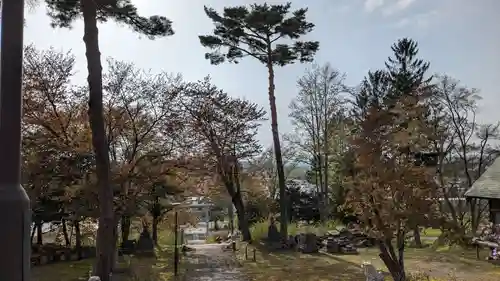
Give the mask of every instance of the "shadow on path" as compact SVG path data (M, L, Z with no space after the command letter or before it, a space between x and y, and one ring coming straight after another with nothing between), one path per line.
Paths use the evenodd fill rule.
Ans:
M248 280L241 271L241 266L234 255L232 251L223 250L224 245L218 244L206 244L202 245L189 245L197 250L186 253L184 265L185 267L184 281L248 281Z

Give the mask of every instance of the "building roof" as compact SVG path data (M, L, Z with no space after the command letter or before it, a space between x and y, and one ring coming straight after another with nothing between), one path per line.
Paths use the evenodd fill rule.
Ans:
M495 199L500 199L500 157L497 157L494 161L492 165L475 181L471 187L465 194L466 197L472 198Z

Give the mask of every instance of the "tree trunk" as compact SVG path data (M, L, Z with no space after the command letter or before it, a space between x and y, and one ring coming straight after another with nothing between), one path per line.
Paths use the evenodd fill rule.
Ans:
M73 223L75 231L75 249L77 253L77 259L80 260L81 260L82 254L81 256L82 238L81 233L80 224L79 220L74 220Z
M418 226L416 226L415 228L414 226L413 232L415 247L420 248L424 247L423 246L423 244L421 240L420 230Z
M31 234L30 239L32 245L33 243L34 235L35 235L37 228L36 224L33 224L31 232Z
M218 223L218 219L216 218L214 218L214 230L217 231L219 230Z
M329 120L328 108L327 106L328 102L327 93L328 91L326 83L324 86L324 96L323 105L324 109L323 116L323 142L324 140L323 147L324 169L324 180L323 203L323 220L328 219L329 213L329 173L328 171L329 167L330 151L329 140L330 142L329 136L330 130L329 125L332 120Z
M152 219L152 239L157 246L158 244L158 228L159 220L160 220L159 216L155 214Z
M118 240L118 220L114 223L113 230L113 237L112 250L112 254L110 258L112 260L110 261L111 267L111 272L115 272L116 267L118 259L117 260L118 254L117 242Z
M271 55L269 55L269 61L267 65L268 71L268 90L270 107L271 115L271 128L273 140L275 157L278 179L278 183L280 198L280 214L281 212L280 221L280 232L283 239L287 239L288 235L287 227L288 225L287 212L287 208L286 187L284 170L282 156L279 132L278 127L278 121L276 103L275 93L274 76L274 71L271 59Z
M110 168L108 150L103 113L102 68L98 41L97 14L97 0L82 0L82 8L84 23L84 33L83 40L85 44L88 73L89 95L89 108L88 110L89 120L92 136L92 141L96 162L96 168L100 216L96 243L97 253L96 264L94 270L94 275L100 277L102 281L110 281L111 265L113 250L113 231L114 225L113 214L113 192L110 182Z
M130 217L126 215L123 215L121 219L121 238L122 242L129 240L130 233L131 221Z
M242 198L241 188L240 181L240 169L238 161L236 160L234 164L233 162L232 173L233 177L232 178L231 184L228 185L228 190L230 195L232 199L233 204L236 208L238 220L238 228L242 233L243 241L251 241L251 234L249 229L249 225L247 216Z
M317 150L318 150L315 157L316 161L315 173L317 174L317 179L318 179L317 183L318 195L319 200L318 205L319 213L321 222L325 221L324 215L325 217L324 196L325 193L324 188L324 182L325 184L324 178L325 178L324 174L323 163L321 153L321 144L318 136L316 139L318 139L316 143ZM318 135L319 133L319 127L318 130Z
M43 223L39 221L39 222L36 223L37 235L37 244L39 245L43 245L43 236L42 229Z
M328 163L329 159L328 150L329 148L327 142L328 144L327 136L325 136L325 141L324 164L324 181L323 200L322 204L323 210L323 214L322 219L324 223L327 219L328 221L329 211L329 200L328 193L329 193L328 189L329 185L329 181L328 168L329 168ZM325 133L326 135L326 131L325 129Z
M251 233L250 233L248 221L246 216L243 201L241 197L241 193L237 192L233 197L232 195L232 201L236 209L238 220L238 227L242 234L243 241L247 241L247 242L251 241Z
M403 260L403 251L400 247L399 252L399 258L396 254L392 247L388 245L388 243L383 242L379 240L379 248L381 252L379 255L389 271L394 281L406 281L406 275Z
M66 246L70 247L71 246L71 242L69 236L67 227L66 222L66 220L62 219L62 227L63 235L65 240Z

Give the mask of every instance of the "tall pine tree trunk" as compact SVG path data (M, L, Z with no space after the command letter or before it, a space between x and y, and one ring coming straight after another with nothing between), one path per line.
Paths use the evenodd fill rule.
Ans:
M102 281L110 281L110 275L112 267L113 244L114 240L113 230L113 193L110 183L110 167L103 112L102 68L98 41L97 14L97 2L100 0L82 0L82 8L84 23L84 35L83 39L86 49L86 53L88 73L89 97L89 107L88 112L90 125L92 136L92 142L95 155L98 187L99 208L100 212L96 245L97 249L97 258L94 270L94 275L99 276Z
M271 128L273 140L275 157L278 179L278 183L280 198L280 232L283 239L285 239L288 235L287 227L288 225L287 213L288 213L286 193L286 187L284 170L282 156L280 140L278 126L278 122L275 93L274 76L274 71L273 66L271 60L271 55L269 55L269 61L267 65L268 71L268 81L269 85L268 90L270 106L271 116Z

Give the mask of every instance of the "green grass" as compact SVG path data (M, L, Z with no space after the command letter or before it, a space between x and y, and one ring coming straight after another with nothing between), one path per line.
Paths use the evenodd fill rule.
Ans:
M426 228L421 234L422 237L431 237L435 238L439 237L442 233L440 229L428 228Z
M360 265L365 261L369 261L380 270L387 271L384 265L378 257L378 250L374 248L366 249L360 249L360 255L340 255L321 253L309 255L291 251L270 252L259 245L255 246L249 246L249 260L245 260L244 250L245 244L239 246L238 257L242 263L246 274L254 281L280 280L299 281L364 280ZM483 260L476 260L475 251L458 248L450 248L437 251L427 248L423 249L407 249L405 261L407 272L418 276L411 280L440 280L445 281L459 280L470 281L474 280L483 281L500 280L500 268ZM252 261L252 251L255 247L256 251L256 262ZM482 258L487 254L484 250Z
M296 223L292 223L288 225L288 231L289 235L295 235L301 233L311 232L320 235L324 235L327 231L336 229L341 227L341 225L335 221L328 221L323 224L308 225L304 226L300 226ZM256 241L261 240L267 237L267 234L269 225L269 221L263 221L256 223L250 228L252 239ZM279 223L276 223L276 227L277 227L279 231Z
M245 260L244 250L247 245L241 244L239 248L238 257L243 263L245 271L253 281L282 280L298 281L349 280L364 280L360 265L365 261L370 261L378 270L388 271L378 256L377 248L360 249L360 255L340 255L321 253L313 255L303 254L292 251L269 252L255 241L248 249L249 261ZM407 248L405 252L405 260L407 271L414 276L413 281L424 281L440 280L444 281L461 280L478 280L487 281L500 280L500 268L484 261L489 251L482 250L480 260L476 260L476 250L467 250L456 247L446 247L434 248L428 247L423 249ZM329 222L323 225L301 226L294 224L289 225L289 235L304 232L312 232L320 235L329 230L343 227L335 222ZM267 236L268 222L262 222L254 225L251 229L253 240L258 241ZM430 237L437 237L442 233L437 229L427 229L421 236ZM256 249L256 262L252 261L252 249Z
M120 258L118 265L118 269L122 269L123 273L115 274L113 281L168 281L174 279L173 270L174 233L168 230L161 230L158 235L159 245L156 249L156 258L148 258L128 257ZM51 281L55 280L66 281L73 281L88 280L95 259L88 259L84 260L71 262L64 262L34 267L31 269L31 281Z

